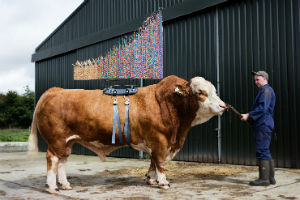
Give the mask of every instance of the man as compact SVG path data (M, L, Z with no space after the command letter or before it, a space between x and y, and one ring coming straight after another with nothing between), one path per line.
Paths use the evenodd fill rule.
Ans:
M259 179L250 182L250 185L255 186L266 186L270 184L276 184L274 176L274 165L269 148L271 140L272 133L274 126L273 114L275 103L275 94L272 88L268 83L268 76L267 72L263 71L256 72L251 72L254 76L255 83L259 90L254 103L250 112L245 114L242 114L241 119L243 121L252 121L253 123L254 138L255 142L256 157L258 162L259 170Z

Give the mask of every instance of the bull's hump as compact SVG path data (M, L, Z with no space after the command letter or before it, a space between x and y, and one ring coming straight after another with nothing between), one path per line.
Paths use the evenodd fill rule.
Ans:
M63 88L57 87L53 87L47 90L48 94L50 92L52 92L50 93L59 91L63 90Z
M183 80L183 79L175 75L171 75L166 77L162 80L163 82L168 81L169 82L170 81Z

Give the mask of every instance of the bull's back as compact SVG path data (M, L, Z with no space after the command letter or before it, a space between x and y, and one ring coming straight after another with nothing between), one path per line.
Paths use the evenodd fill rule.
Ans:
M40 132L44 137L44 138L56 136L60 138L63 134L65 138L66 137L73 134L86 134L88 138L90 132L98 128L99 117L104 117L110 114L109 112L104 112L103 105L107 104L108 98L102 95L102 91L98 90L87 90L73 89L51 88L44 93L41 97L36 107L37 126ZM85 129L90 128L90 131Z
M37 126L44 139L51 138L59 139L62 137L66 138L75 134L86 140L91 141L99 138L106 141L111 142L111 136L113 124L113 99L116 98L118 102L118 107L121 126L123 127L125 120L125 100L124 96L116 96L116 97L103 94L102 90L63 89L61 88L51 88L42 95L36 107ZM134 95L127 96L130 100L130 109L129 116L130 120L131 134L140 133L145 131L145 127L158 127L161 123L159 106L155 98L155 93L156 85L152 85L144 88L139 88L138 93Z

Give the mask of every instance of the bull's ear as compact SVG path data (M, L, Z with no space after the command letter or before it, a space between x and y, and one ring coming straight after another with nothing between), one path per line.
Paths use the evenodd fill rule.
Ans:
M177 85L174 91L174 93L182 96L187 96L188 94L188 92L186 88L185 88L181 85Z

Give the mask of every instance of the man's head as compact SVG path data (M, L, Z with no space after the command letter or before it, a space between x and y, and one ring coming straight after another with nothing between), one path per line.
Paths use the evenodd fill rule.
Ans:
M268 84L268 77L269 79L268 73L264 71L260 71L256 72L253 71L252 73L254 76L255 83L259 89L260 88L264 86L264 85Z

